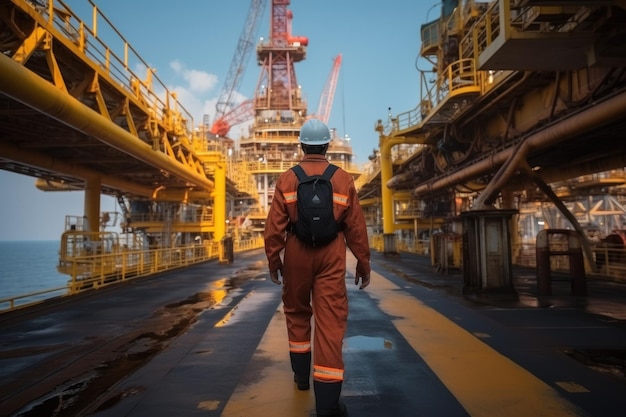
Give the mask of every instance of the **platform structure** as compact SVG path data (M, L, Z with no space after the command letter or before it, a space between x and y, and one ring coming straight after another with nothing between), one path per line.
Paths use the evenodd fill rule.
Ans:
M55 301L0 316L0 415L35 416L58 410L60 415L126 416L131 417L163 415L224 417L274 415L298 417L315 415L313 391L298 391L292 379L279 287L269 280L262 251L256 250L240 255L234 264L211 262ZM571 296L567 277L554 277L552 296L538 296L534 271L513 268L516 297L463 295L463 273L452 269L445 274L433 271L427 258L408 254L389 256L374 252L371 286L359 291L350 272L346 276L350 308L348 330L344 341L345 377L343 397L351 416L389 416L609 416L626 407L623 353L626 348L626 309L622 302L626 289L624 284L598 280L589 281L587 297ZM355 269L355 261L349 257L348 271Z

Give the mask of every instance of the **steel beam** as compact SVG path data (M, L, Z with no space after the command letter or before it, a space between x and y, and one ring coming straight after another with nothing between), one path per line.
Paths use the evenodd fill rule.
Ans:
M184 165L161 152L154 151L151 146L83 104L75 98L64 92L5 55L0 54L0 92L62 123L87 135L93 136L104 143L121 151L151 166L158 167L208 191L213 191L214 185L212 181L196 172L191 171Z

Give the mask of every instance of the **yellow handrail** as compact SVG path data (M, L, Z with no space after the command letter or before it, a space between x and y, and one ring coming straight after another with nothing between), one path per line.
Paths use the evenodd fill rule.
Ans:
M168 248L133 250L121 248L117 250L90 254L78 253L68 256L59 268L70 275L67 285L34 292L6 297L0 299L0 314L5 312L38 304L58 293L57 297L68 296L169 270L188 266L219 258L222 243L218 241L208 241L202 244L197 244ZM264 243L262 238L249 239L233 239L233 251L237 253L262 248ZM47 295L41 299L36 296Z

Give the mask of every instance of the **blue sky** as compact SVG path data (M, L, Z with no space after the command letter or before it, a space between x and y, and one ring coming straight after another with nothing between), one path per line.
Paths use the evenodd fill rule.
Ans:
M341 135L349 135L358 163L365 163L374 148L378 148L378 137L373 127L378 119L386 119L389 106L393 115L416 108L420 94L420 82L416 64L420 46L420 25L441 15L438 1L396 0L368 2L361 0L290 0L293 16L292 34L310 38L306 59L295 65L297 80L308 99L309 113L314 113L332 66L333 58L341 52L343 59L329 123ZM196 124L201 123L204 113L212 116L246 18L250 0L180 0L176 2L152 2L117 0L101 0L95 2L145 61L157 70L157 76L172 90L177 91L180 101L192 114ZM65 215L83 215L83 192L43 192L34 188L34 179L0 170L0 188L4 197L0 202L0 240L59 240L63 229ZM239 93L247 99L253 95L260 70L252 50ZM75 13L87 21L91 21L90 6L86 0L65 0ZM267 0L267 6L259 27L258 36L268 38L271 0ZM101 211L116 210L114 199L104 197ZM427 68L425 61L419 60L419 68Z

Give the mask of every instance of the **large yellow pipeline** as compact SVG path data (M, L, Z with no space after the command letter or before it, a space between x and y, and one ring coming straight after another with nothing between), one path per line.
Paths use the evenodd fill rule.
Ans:
M382 202L383 234L390 234L395 231L393 209L393 192L387 185L393 174L393 168L391 154L391 150L394 146L402 144L416 144L423 143L423 136L411 137L389 137L382 134L382 129L378 128L380 135L379 139L381 172L381 196Z
M10 97L79 131L94 137L107 144L152 166L158 167L208 191L212 191L214 187L213 182L204 176L191 170L180 162L172 159L162 152L154 151L151 146L136 137L127 131L81 103L77 100L6 56L0 53L0 91Z

